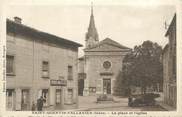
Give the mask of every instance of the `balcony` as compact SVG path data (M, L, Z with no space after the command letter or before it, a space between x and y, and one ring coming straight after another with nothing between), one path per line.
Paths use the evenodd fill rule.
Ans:
M78 73L78 79L86 79L86 73Z

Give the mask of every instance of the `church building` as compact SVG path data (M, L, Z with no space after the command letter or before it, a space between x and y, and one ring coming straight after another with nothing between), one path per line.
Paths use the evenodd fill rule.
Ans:
M115 41L109 38L105 38L104 40L100 41L99 42L99 37L95 24L93 12L93 8L91 8L91 12L90 21L88 29L88 32L86 33L85 42L84 56L79 58L78 67L78 91L79 95L88 96L88 95L105 94L110 94L110 95L114 94L114 85L118 74L122 69L123 60L126 54L128 54L131 50L130 48L126 47Z

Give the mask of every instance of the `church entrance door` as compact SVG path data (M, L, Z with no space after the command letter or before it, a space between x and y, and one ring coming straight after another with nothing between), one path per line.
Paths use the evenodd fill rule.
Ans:
M111 94L111 79L103 79L103 90L104 94Z

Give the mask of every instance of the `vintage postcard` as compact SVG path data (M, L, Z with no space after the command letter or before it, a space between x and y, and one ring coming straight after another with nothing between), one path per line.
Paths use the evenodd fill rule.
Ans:
M147 117L182 117L182 91L182 82L181 78L182 64L181 60L182 54L182 0L138 0L134 1L128 0L118 0L114 1L108 0L79 0L75 1L71 0L44 0L46 1L38 0L34 1L30 0L25 1L21 0L15 0L13 1L2 1L1 8L1 30L0 34L1 58L1 80L0 117L18 117L22 116L26 117L81 117L86 116L95 117L99 116L118 117L138 116Z

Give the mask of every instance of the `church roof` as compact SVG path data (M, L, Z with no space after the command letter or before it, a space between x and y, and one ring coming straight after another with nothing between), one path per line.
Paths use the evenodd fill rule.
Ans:
M107 44L112 45L118 47L122 49L130 49L128 47L124 46L117 42L109 38L107 38L103 40L97 45Z
M85 48L85 50L90 50L98 47L104 44L106 44L117 47L121 49L131 49L127 47L122 45L119 43L109 38L107 38L101 41L95 46L91 48Z

